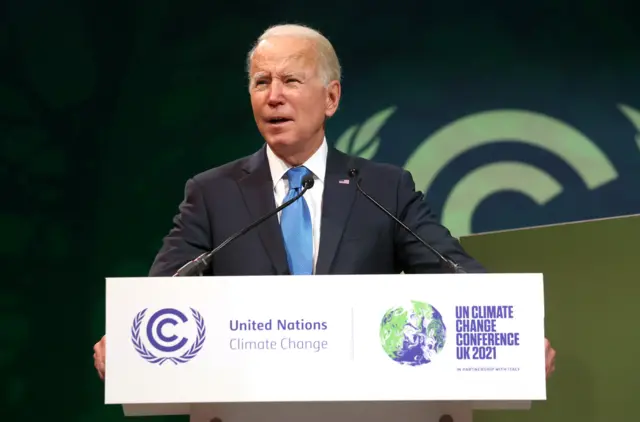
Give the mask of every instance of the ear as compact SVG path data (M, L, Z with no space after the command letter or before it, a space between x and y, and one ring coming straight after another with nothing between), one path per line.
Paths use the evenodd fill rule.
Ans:
M339 81L335 80L330 82L326 89L325 112L326 117L329 118L333 116L337 110L339 103L341 95L341 85Z

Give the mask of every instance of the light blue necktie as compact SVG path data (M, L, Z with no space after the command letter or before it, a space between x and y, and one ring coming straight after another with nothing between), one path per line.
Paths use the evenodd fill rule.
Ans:
M304 197L301 197L282 211L280 224L283 235L290 271L292 275L313 275L313 243L312 226L310 212ZM310 173L306 167L296 167L288 170L286 175L289 183L289 190L283 202L285 202L291 199L301 191L303 177Z

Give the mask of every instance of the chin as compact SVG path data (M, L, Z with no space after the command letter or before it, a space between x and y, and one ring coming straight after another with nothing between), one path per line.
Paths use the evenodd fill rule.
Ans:
M265 137L266 143L274 150L293 147L298 144L297 139L293 134L289 134L281 133L283 134L271 135Z

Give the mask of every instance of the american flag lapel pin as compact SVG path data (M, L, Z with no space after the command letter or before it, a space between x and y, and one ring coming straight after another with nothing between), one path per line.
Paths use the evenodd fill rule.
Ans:
M337 182L340 184L345 184L345 185L349 184L349 179L342 179Z

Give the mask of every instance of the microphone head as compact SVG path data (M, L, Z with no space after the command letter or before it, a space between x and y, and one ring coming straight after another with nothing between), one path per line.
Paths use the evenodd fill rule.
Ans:
M354 168L353 168L349 170L348 174L350 178L356 177L359 173L358 169Z
M308 174L303 177L302 181L301 185L302 183L303 188L307 189L311 189L314 185L314 179L312 174Z

